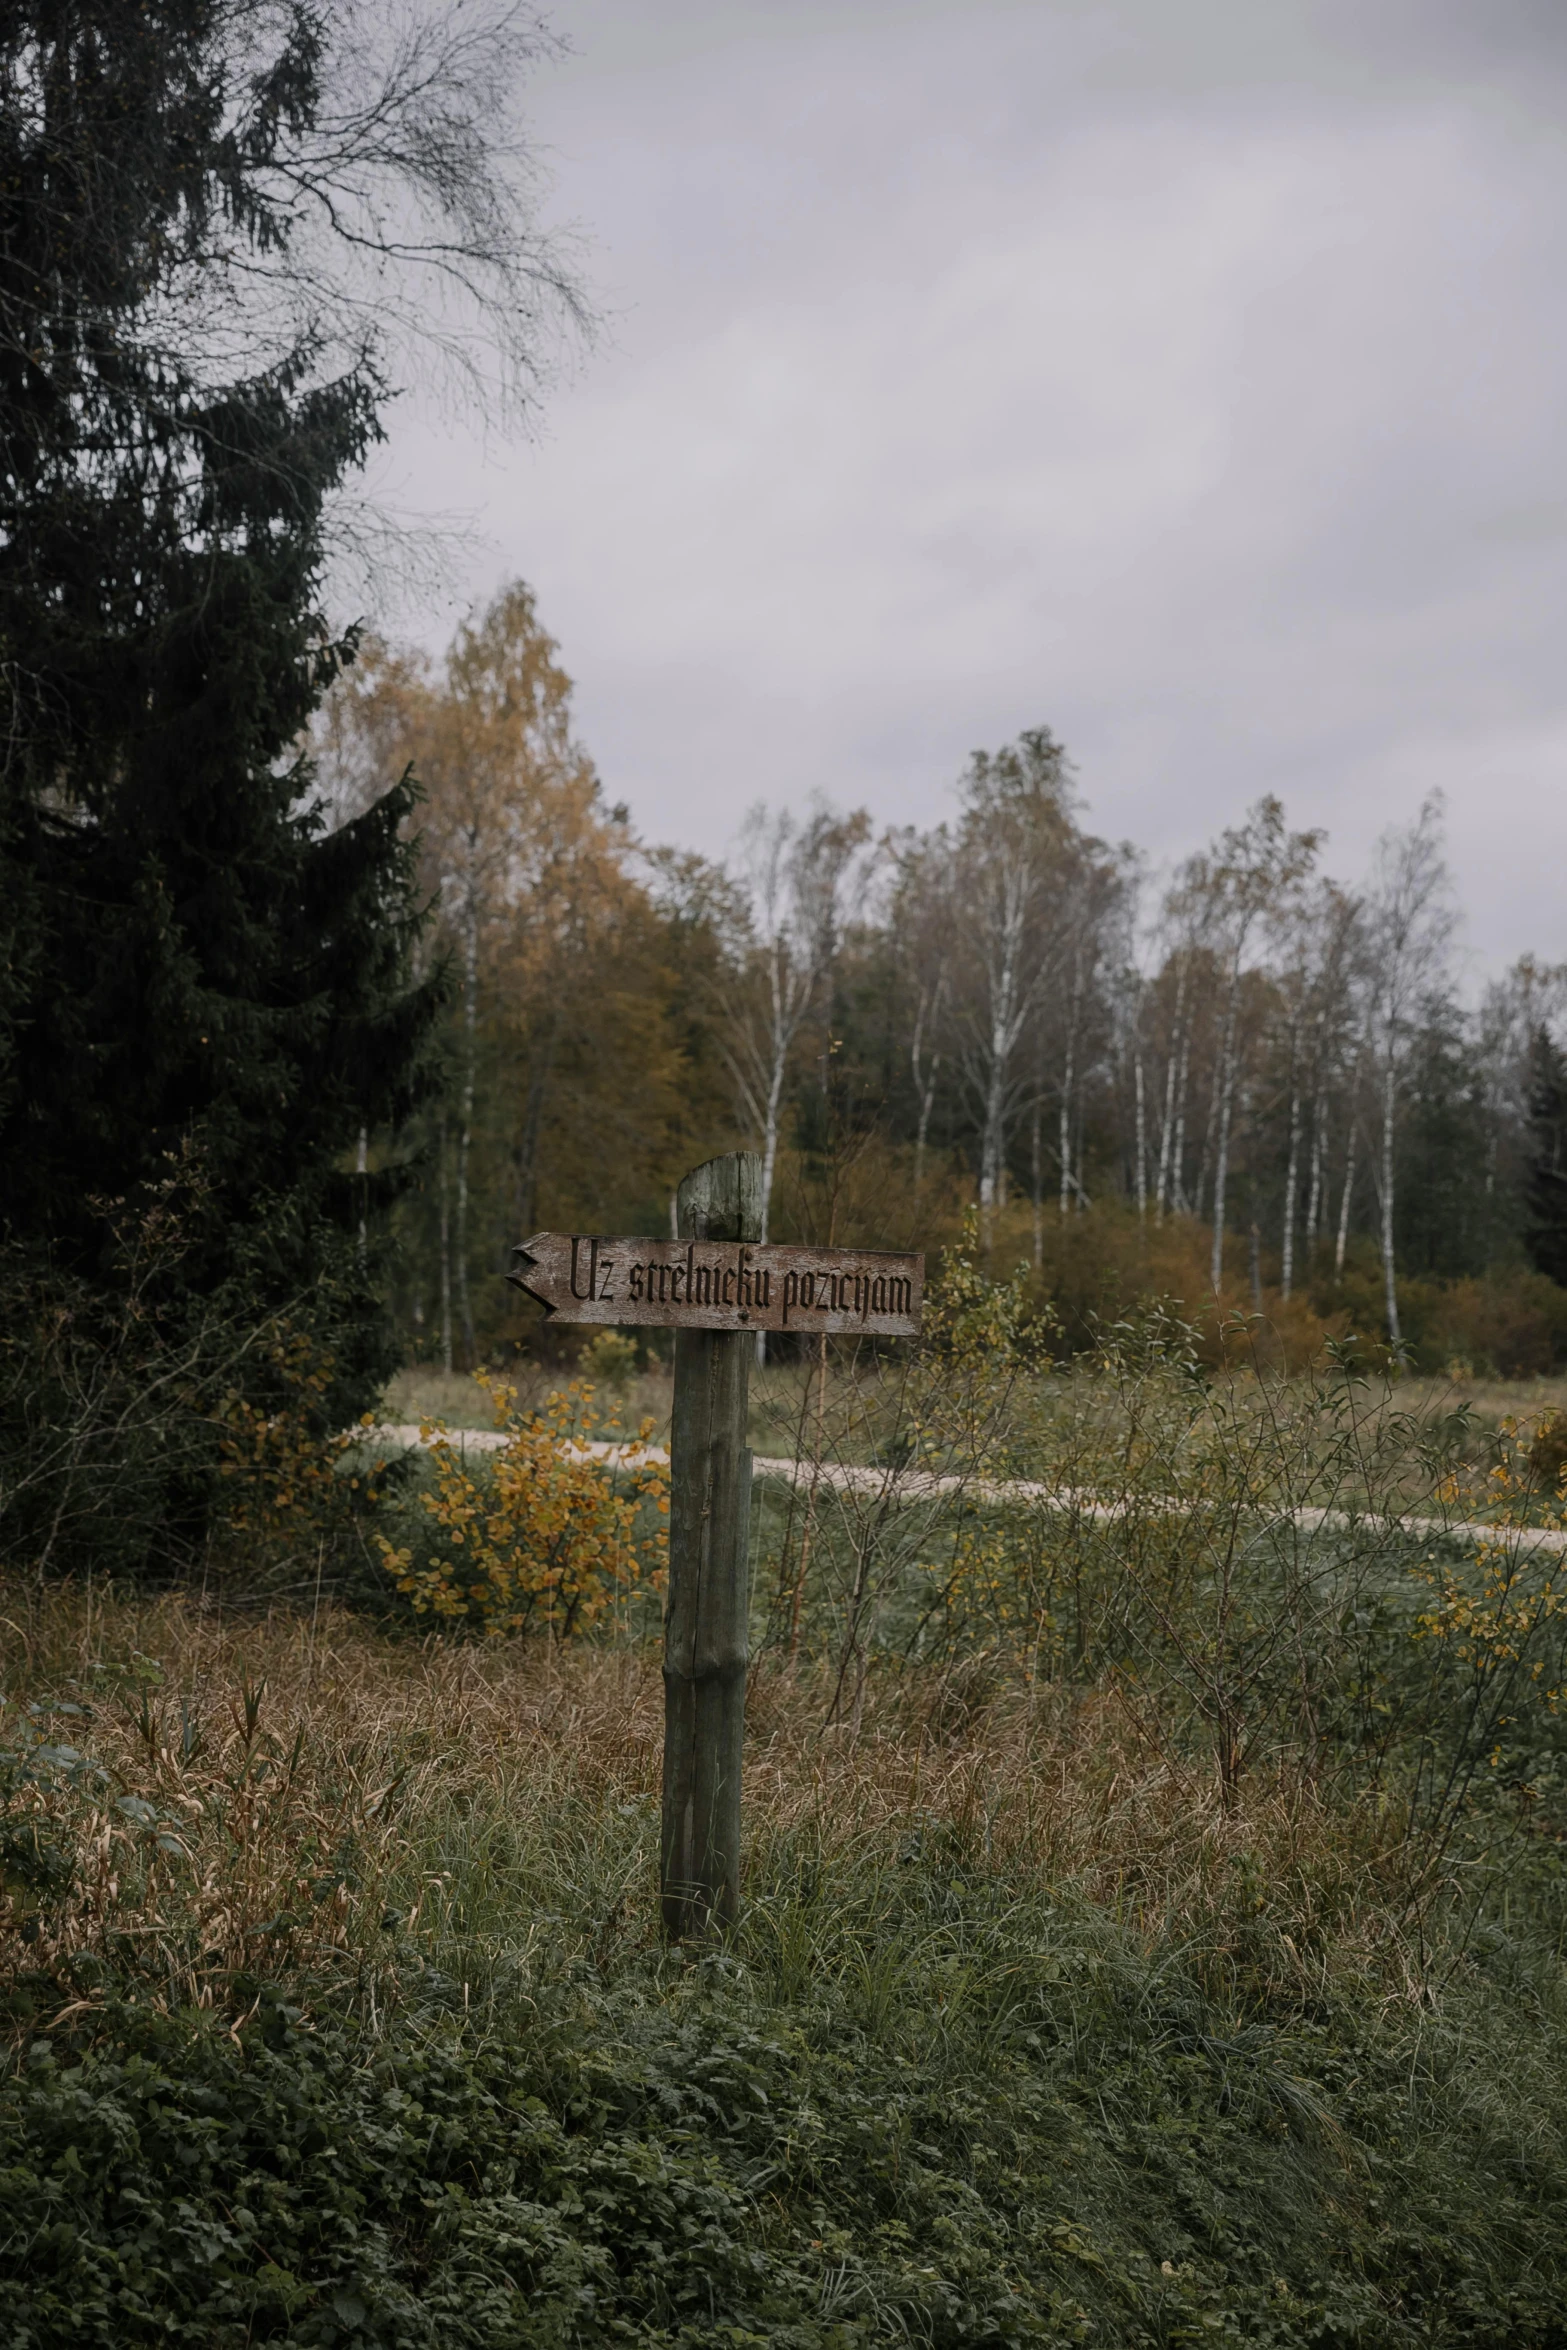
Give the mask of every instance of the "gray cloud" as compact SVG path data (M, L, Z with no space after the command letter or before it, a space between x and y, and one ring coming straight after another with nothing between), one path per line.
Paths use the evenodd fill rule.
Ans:
M556 158L559 208L594 231L611 343L556 403L540 447L489 461L410 415L386 468L415 506L477 508L491 543L466 583L477 594L512 570L533 579L578 683L582 728L610 784L650 834L721 847L747 801L824 789L893 821L936 817L967 751L1044 719L1069 741L1098 828L1177 856L1267 788L1284 792L1293 820L1327 825L1335 869L1353 874L1377 832L1441 784L1478 955L1567 954L1560 874L1567 856L1567 468L1560 429L1567 383L1567 159L1558 134L1567 33L1560 10L1518 3L1290 7L1282 0L812 6L585 0L560 14L578 57L537 86L535 117Z

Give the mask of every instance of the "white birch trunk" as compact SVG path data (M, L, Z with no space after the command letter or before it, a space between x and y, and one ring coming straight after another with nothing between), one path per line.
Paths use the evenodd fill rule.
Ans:
M1234 1041L1238 987L1238 958L1232 969L1222 1037L1211 1266L1211 1280L1215 1295L1221 1290L1226 1204L1228 1151L1233 1099L1234 1063Z
M1176 1104L1176 1114L1171 1173L1171 1212L1188 1213L1189 1204L1184 1182L1187 1114L1190 1065L1190 1027L1189 1022L1182 1032Z
M924 1033L928 1019L934 1022L940 1004L944 983L939 979L933 991L921 990L911 1047L911 1065L918 1105L918 1114L915 1151L914 1187L917 1201L923 1186L928 1128L933 1109L941 1060L941 1052L933 1050L926 1065L924 1053Z
M992 1248L996 1213L1006 1204L1006 1126L1009 1091L1009 1068L1028 1014L1030 991L1025 989L1022 968L1028 912L1033 892L1033 878L1024 867L1012 867L997 875L985 951L987 992L980 1183L980 1215L982 1238L987 1252Z
M763 1122L759 1242L765 1245L769 1234L771 1194L775 1175L782 1098L792 1031L784 1003L785 981L780 967L781 947L775 940L769 966L771 1012L770 1063ZM767 1333L759 1328L755 1335L755 1359L758 1369L766 1365Z
M1335 1281L1342 1279L1346 1251L1355 1168L1358 1130L1353 1114L1350 1114L1344 1179L1335 1249Z
M1397 1300L1394 1237L1394 1150L1397 1071L1392 1042L1390 1038L1383 1077L1382 1126L1381 1246L1389 1342L1396 1354L1402 1345Z
M1177 1071L1184 1048L1187 971L1184 958L1178 971L1176 995L1166 1071L1165 1096L1156 1191L1155 1223L1161 1225L1168 1205L1173 1209L1180 1187L1178 1168L1174 1173L1174 1189L1170 1188L1172 1173L1172 1145L1176 1130Z
M1043 1246L1042 1163L1042 1105L1036 1089L1031 1122L1032 1231L1032 1262L1036 1271L1041 1267Z
M993 1020L985 1086L980 1175L980 1206L982 1237L987 1253L993 1243L995 1213L1002 1204L1005 1151L1006 1062L1002 1022Z
M921 1095L917 1128L915 1155L915 1194L917 1200L922 1191L927 1150L928 1126L932 1112L935 1094L935 1065L933 1062L931 1083Z
M1135 1130L1135 1190L1138 1216L1140 1225L1146 1222L1147 1202L1147 1137L1144 1066L1140 1050L1134 1058Z
M1218 1022L1218 1036L1215 1044L1208 1113L1192 1206L1192 1213L1201 1221L1210 1196L1208 1186L1214 1170L1215 1150L1222 1093L1221 1075L1223 1062L1223 1019Z
M1005 1089L1003 1064L999 1056L993 1052L987 1076L981 1159L980 1203L982 1232L987 1252L992 1244L996 1211L1001 1207L1005 1145Z
M1301 1133L1301 1103L1297 1072L1297 1031L1292 1022L1290 1054L1290 1105L1289 1146L1286 1174L1281 1258L1281 1297L1287 1300L1291 1294L1294 1264L1294 1247Z
M1079 949L1075 969L1067 1036L1060 1109L1060 1219L1065 1221L1069 1212L1072 1179L1071 1156L1071 1135L1075 1082L1075 1046L1080 1021L1084 979L1081 950Z
M1318 1238L1325 1156L1325 1122L1326 1108L1324 1096L1319 1088L1314 1104L1313 1119L1310 1185L1305 1223L1307 1253L1314 1252Z
M771 1193L775 1174L784 1070L784 1056L780 1055L775 1063L767 1097L763 1129L761 1205L761 1227L764 1243L769 1229Z

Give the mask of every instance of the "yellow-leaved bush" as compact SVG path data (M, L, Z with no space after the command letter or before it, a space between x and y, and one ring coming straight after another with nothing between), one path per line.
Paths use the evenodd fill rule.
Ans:
M248 1399L235 1388L225 1394L218 1409L220 1473L227 1486L224 1533L245 1538L243 1560L253 1574L259 1551L287 1557L331 1541L342 1532L346 1516L378 1502L390 1462L362 1449L374 1429L374 1415L365 1413L357 1427L323 1436L319 1423L336 1364L314 1336L279 1318L262 1333L258 1342L271 1371L272 1399L266 1406Z
M560 1638L585 1630L638 1594L663 1589L667 1565L668 1469L665 1461L648 1450L654 1423L644 1421L634 1439L591 1452L600 1421L590 1385L574 1384L548 1398L542 1411L523 1416L515 1412L516 1389L480 1374L506 1441L500 1449L469 1455L441 1422L423 1422L420 1435L431 1457L432 1476L418 1500L431 1522L431 1542L419 1549L376 1536L383 1564L416 1613L461 1624L490 1636L543 1631Z
M1549 1640L1551 1629L1567 1617L1567 1562L1556 1542L1567 1529L1567 1475L1548 1437L1507 1417L1497 1431L1495 1464L1479 1475L1450 1474L1439 1489L1439 1499L1450 1511L1481 1511L1493 1532L1480 1542L1463 1569L1426 1562L1417 1572L1434 1594L1433 1604L1417 1616L1416 1637L1445 1642L1468 1672L1476 1690L1530 1683L1552 1713L1567 1700L1560 1641Z

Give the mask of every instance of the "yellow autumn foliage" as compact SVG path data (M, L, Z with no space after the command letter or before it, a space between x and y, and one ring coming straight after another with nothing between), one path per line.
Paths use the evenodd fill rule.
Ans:
M364 1414L359 1427L324 1436L318 1423L337 1366L313 1334L280 1319L261 1334L258 1345L270 1367L273 1396L262 1404L234 1389L225 1394L218 1409L220 1473L226 1485L223 1533L245 1536L251 1573L261 1555L288 1556L332 1539L346 1512L376 1502L390 1462L362 1450L375 1416Z
M1446 1643L1480 1686L1505 1674L1525 1677L1552 1713L1567 1699L1567 1686L1555 1679L1539 1649L1545 1627L1567 1613L1567 1557L1530 1541L1531 1531L1560 1535L1567 1527L1563 1475L1548 1454L1543 1461L1536 1433L1509 1417L1500 1425L1495 1463L1478 1478L1448 1477L1439 1496L1450 1509L1484 1509L1490 1532L1463 1567L1425 1565L1420 1574L1433 1592L1433 1603L1416 1617L1416 1637Z
M421 1555L378 1534L382 1563L417 1614L470 1627L490 1637L541 1631L560 1638L583 1632L637 1593L662 1590L667 1566L668 1471L664 1461L648 1456L651 1420L607 1459L588 1450L602 1424L590 1385L575 1383L550 1397L541 1412L518 1415L515 1388L479 1373L506 1441L500 1450L471 1457L441 1422L420 1425L434 1473L419 1502L431 1521L432 1542Z

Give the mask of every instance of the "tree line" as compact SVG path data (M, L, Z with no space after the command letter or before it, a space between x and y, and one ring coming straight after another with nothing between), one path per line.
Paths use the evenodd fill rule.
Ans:
M1566 1271L1551 1181L1562 1077L1552 1033L1567 1001L1567 970L1526 957L1467 1004L1453 954L1457 914L1437 798L1380 840L1369 872L1351 885L1324 870L1324 835L1292 828L1273 795L1162 877L1132 847L1095 836L1065 747L1044 727L969 760L943 823L878 831L865 809L753 807L724 860L648 845L606 795L571 722L571 685L527 587L515 583L460 627L443 662L375 644L333 690L317 733L320 771L346 819L407 767L424 795L412 824L429 924L421 950L451 974L439 1093L412 1133L364 1137L366 1180L387 1157L418 1165L405 1211L397 1310L418 1353L456 1367L527 1336L527 1311L499 1282L513 1241L537 1225L661 1231L679 1174L704 1153L743 1143L760 1151L771 1235L901 1247L949 1237L971 1199L985 1250L1026 1255L1057 1303L1082 1304L1072 1268L1092 1259L1107 1303L1160 1276L1185 1297L1355 1324L1406 1350L1432 1287L1537 1269L1526 1355L1567 1335L1538 1282Z

